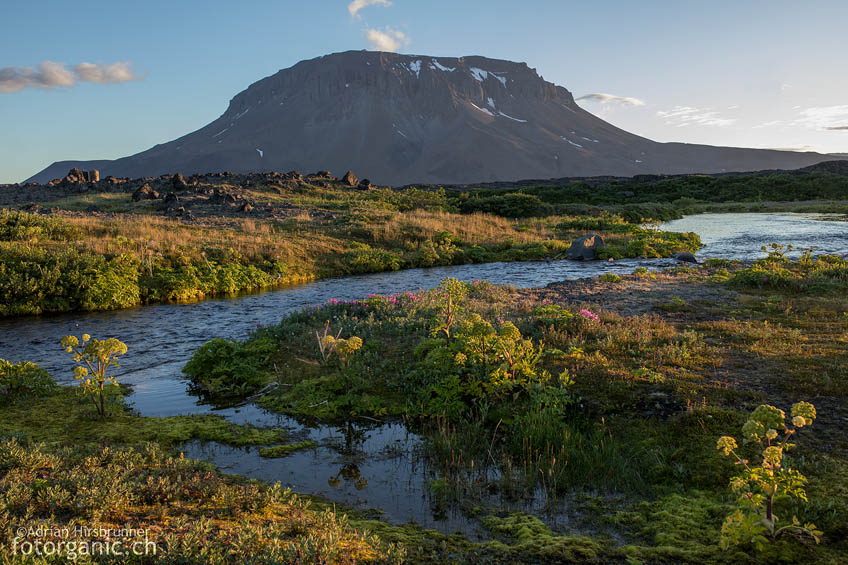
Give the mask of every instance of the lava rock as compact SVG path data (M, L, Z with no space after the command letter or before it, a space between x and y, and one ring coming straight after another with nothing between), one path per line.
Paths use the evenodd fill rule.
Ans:
M358 185L358 179L355 174L351 171L347 171L341 180L346 185L350 187L354 187Z
M596 259L596 250L604 246L604 242L601 236L597 234L591 234L577 239L573 242L567 251L567 258L574 260L592 260Z
M179 203L180 201L176 194L170 191L166 196L164 200L164 207L165 211L172 211L177 210L181 207Z
M698 262L695 256L690 252L681 252L673 254L673 258L679 261L693 263L697 264Z
M159 198L159 194L148 183L144 183L141 187L136 190L132 195L132 201L137 202L143 200L151 200Z
M183 190L188 188L188 184L181 173L176 173L172 178L172 185L175 190Z

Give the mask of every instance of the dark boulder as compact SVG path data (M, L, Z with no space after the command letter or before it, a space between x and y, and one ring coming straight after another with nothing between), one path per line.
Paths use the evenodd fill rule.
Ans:
M362 179L359 183L357 187L360 190L368 190L372 188L372 185L370 180L366 178L367 179Z
M346 185L350 187L354 187L358 185L358 179L355 174L351 171L347 171L341 180Z
M132 195L132 201L137 202L143 200L150 200L159 198L159 195L148 183L144 183L141 187L136 190Z
M169 192L166 196L164 200L164 211L172 211L177 210L182 207L180 204L180 200L175 193Z
M604 246L604 242L601 236L596 234L591 234L577 239L573 242L567 251L567 258L574 260L592 260L596 259L596 251L600 248Z
M181 173L176 173L172 178L172 185L175 190L184 190L188 188L188 184Z
M698 262L695 256L690 252L681 252L673 254L673 258L679 261L693 263L697 264Z

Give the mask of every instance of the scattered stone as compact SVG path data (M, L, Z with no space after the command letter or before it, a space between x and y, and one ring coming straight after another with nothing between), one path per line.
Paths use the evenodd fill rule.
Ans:
M681 252L673 254L673 258L679 261L693 263L697 264L698 262L695 256L690 252Z
M341 180L346 185L350 187L354 187L358 185L358 179L355 174L351 171L347 171Z
M175 190L184 190L188 188L188 184L181 173L176 173L172 178L172 185Z
M253 206L249 203L245 202L238 210L244 212L248 213L252 212L254 210L254 206Z
M164 199L164 209L166 212L173 211L178 211L181 207L179 203L180 201L176 194L170 191Z
M132 201L137 202L143 200L151 200L159 198L159 193L154 190L148 183L145 183L133 193L132 197Z
M577 239L573 242L567 251L567 258L574 260L592 260L596 259L596 250L604 246L604 242L601 236L596 234L591 234Z

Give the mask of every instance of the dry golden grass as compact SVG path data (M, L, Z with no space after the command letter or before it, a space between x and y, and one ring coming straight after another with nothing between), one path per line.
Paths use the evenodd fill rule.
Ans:
M479 213L466 215L444 212L433 212L418 210L412 212L391 214L386 221L369 226L374 241L397 244L400 238L406 239L410 236L420 240L429 239L441 232L449 232L467 242L474 244L490 244L508 241L527 243L551 238L551 231L541 222L537 222L527 230L517 230L518 222L503 218Z
M178 253L194 258L207 249L230 249L252 260L258 259L279 260L311 271L323 257L340 253L345 249L345 242L338 238L318 231L311 226L304 225L298 230L279 229L273 221L248 219L218 219L210 225L189 225L173 219L143 215L125 215L107 219L89 216L83 217L68 216L64 218L67 222L80 228L85 236L74 244L80 249L102 254L133 253L144 255L151 251L155 253ZM57 242L43 244L64 245Z

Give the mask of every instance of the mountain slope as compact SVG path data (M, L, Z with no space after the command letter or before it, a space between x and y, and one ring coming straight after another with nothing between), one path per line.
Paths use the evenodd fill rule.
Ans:
M233 98L222 116L195 132L137 154L112 161L61 161L28 179L40 182L63 176L70 167L99 168L102 175L137 177L176 172L187 174L226 170L238 172L329 169L338 175L350 168L380 184L453 183L573 176L703 172L799 168L830 158L819 154L655 142L621 130L577 106L569 90L543 80L525 64L474 56L454 58L403 55L383 52L351 51L304 61L257 82Z

